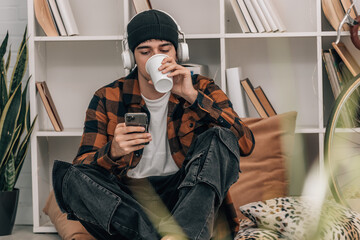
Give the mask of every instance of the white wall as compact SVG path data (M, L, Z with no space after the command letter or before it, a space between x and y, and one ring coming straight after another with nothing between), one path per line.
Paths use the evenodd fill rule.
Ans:
M0 43L5 36L7 31L9 32L9 41L8 46L12 45L11 46L12 55L11 56L12 59L10 67L10 72L12 72L13 66L16 59L17 52L23 36L24 30L27 24L27 0L0 0ZM17 186L20 190L20 196L17 216L16 219L16 224L32 224L32 204L31 181L31 176L30 151L28 151L28 154L25 160L22 171L18 180ZM27 79L29 73L27 73L24 79Z

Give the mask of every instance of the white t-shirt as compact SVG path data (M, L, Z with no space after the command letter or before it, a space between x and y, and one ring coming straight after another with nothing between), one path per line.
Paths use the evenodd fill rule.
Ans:
M143 178L151 176L161 176L173 174L179 170L173 159L171 155L170 148L167 136L167 119L168 103L170 95L170 91L163 96L157 99L153 100L148 99L142 96L151 115L149 127L149 131L152 137L152 141L147 145L145 145L142 156L141 160L135 168L128 171L127 175L132 178Z

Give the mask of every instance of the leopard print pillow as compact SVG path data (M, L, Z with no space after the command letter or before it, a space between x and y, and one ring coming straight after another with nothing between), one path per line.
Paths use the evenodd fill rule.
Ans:
M240 219L240 229L237 234L234 240L253 240L257 239L266 240L273 240L286 239L281 233L271 230L263 228L257 228L255 224L251 221L248 219Z
M323 240L338 239L352 239L350 240L360 239L360 214L357 213L332 201L326 201L321 208L315 209L310 198L298 197L283 197L281 198L276 198L265 201L253 202L240 207L240 211L258 226L272 230L280 233L289 239L300 240L325 239Z

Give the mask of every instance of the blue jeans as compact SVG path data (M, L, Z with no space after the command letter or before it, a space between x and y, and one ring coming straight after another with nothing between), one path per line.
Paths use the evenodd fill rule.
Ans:
M53 169L53 185L56 198L61 210L67 213L69 219L79 220L90 233L98 239L160 239L163 235L172 233L182 235L189 239L211 239L214 222L218 210L229 188L238 178L240 152L236 137L230 130L219 127L213 127L198 136L189 149L182 168L175 175L151 177L144 179L128 179L120 180L106 170L96 165L74 165L65 162L55 161Z

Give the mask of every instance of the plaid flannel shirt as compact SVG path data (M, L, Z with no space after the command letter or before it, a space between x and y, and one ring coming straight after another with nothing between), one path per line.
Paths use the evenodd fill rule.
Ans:
M116 160L112 160L109 153L116 125L123 122L125 113L130 112L145 112L151 121L149 112L141 96L136 71L126 77L115 81L110 84L99 89L94 95L87 109L84 130L81 141L79 150L73 162L75 164L97 164L101 166L119 177L123 177L130 168L134 168L140 161L142 154L142 150L137 151L124 156ZM198 75L193 75L192 79L194 87L198 92L198 96L194 103L190 105L186 100L172 93L168 103L167 126L167 132L172 158L180 169L190 146L194 139L200 134L213 126L221 126L229 129L237 136L240 149L241 156L247 156L252 152L255 142L252 132L240 119L233 109L231 103L226 95L211 79ZM228 194L226 201L227 205L233 206ZM236 214L232 213L232 217L236 218Z

